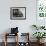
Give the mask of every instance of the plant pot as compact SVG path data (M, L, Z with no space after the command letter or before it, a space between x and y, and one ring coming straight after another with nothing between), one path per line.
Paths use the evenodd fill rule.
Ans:
M37 43L40 43L40 39L37 39Z
M40 39L40 43L44 43L44 40L46 39Z
M46 39L38 39L37 42L41 44L42 43L44 43L44 40Z

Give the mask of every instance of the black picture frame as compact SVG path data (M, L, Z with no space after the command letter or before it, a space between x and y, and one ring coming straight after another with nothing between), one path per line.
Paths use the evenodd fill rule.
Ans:
M10 10L10 19L13 20L25 20L26 18L26 7L11 7Z

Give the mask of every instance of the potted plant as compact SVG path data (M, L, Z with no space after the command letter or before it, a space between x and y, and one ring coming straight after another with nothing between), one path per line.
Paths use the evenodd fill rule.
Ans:
M38 42L41 43L40 41L42 38L46 38L43 36L46 36L46 33L44 32L35 32L33 35L36 37Z
M41 29L45 29L45 26L41 26L33 25L31 26L37 30Z

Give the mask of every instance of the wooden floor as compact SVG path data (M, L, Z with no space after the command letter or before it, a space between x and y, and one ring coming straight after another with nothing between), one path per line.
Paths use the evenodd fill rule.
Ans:
M31 44L30 42L30 46L37 46L37 43L32 42ZM6 46L15 46L15 43L11 43L13 42L7 44L9 45ZM4 46L4 45L3 41L2 44L0 41L0 46ZM41 46L46 46L46 44L45 42L44 45Z

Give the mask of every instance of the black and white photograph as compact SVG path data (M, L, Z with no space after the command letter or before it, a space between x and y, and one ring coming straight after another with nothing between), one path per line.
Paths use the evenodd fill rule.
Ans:
M26 7L11 7L10 10L10 19L13 20L22 20L26 19Z

